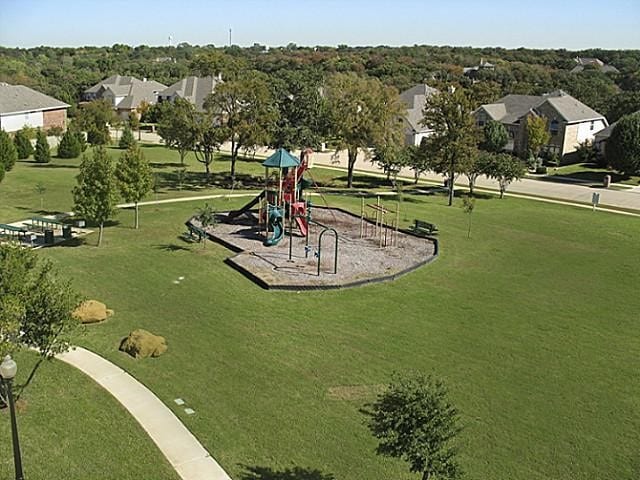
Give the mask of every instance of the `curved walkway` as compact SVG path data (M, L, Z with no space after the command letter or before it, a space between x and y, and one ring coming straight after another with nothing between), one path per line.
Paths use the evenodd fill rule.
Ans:
M230 480L229 476L193 435L164 403L156 395L126 372L112 363L92 352L76 346L73 350L59 355L56 358L79 369L104 388L124 406L145 430L183 480Z

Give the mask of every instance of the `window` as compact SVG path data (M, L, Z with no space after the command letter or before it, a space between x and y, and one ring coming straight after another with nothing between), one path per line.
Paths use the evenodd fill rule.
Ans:
M590 123L590 130L593 131L595 127L594 123L595 124L594 120L593 122L592 120Z
M550 132L552 136L556 136L558 134L559 130L559 121L558 123L557 119L553 119L550 124Z

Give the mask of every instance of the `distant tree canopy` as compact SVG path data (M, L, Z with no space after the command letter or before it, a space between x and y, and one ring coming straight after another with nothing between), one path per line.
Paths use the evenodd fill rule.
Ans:
M640 58L636 50L610 50L592 49L580 51L458 47L421 45L397 47L351 47L344 45L336 47L306 47L293 44L267 49L259 45L247 48L231 47L197 46L181 43L176 46L153 47L142 45L134 47L118 44L103 47L59 48L42 46L28 49L0 47L0 81L32 87L73 105L77 102L85 89L113 74L132 75L140 78L147 77L169 85L188 75L221 75L225 81L237 77L240 72L253 69L268 74L274 81L289 72L325 77L335 73L352 73L373 77L401 91L420 82L454 84L469 87L475 105L492 101L507 93L540 94L561 88L601 113L606 114L610 105L626 92L640 92ZM594 57L618 68L620 73L604 73L597 69L586 70L578 74L570 73L577 57ZM463 74L463 67L477 66L481 58L495 65L495 69L480 70L473 81Z

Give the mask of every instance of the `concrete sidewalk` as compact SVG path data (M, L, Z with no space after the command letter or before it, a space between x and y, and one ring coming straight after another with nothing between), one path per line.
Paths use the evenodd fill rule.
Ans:
M195 437L157 396L125 371L96 354L80 347L57 356L56 358L79 369L110 393L124 406L145 430L183 480L230 480L229 476L211 456Z

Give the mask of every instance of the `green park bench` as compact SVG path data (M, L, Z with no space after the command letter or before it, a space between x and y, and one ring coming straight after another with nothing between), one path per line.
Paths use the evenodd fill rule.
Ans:
M199 243L206 236L206 232L202 229L194 225L188 221L184 224L187 226L188 232L190 238L193 239L197 236Z
M438 233L438 229L436 225L428 222L415 219L414 224L411 229L414 233L422 235L435 235Z

